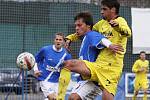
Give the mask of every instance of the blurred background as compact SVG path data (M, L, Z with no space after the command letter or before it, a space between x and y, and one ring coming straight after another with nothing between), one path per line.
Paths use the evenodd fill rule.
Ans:
M95 23L101 19L100 12L100 4L101 0L0 0L0 100L5 100L5 97L10 93L7 100L43 100L44 98L42 93L39 87L38 81L36 79L33 75L33 71L20 73L20 72L16 65L16 57L22 52L26 51L32 53L33 55L43 46L48 45L53 43L54 34L58 32L62 32L66 35L70 34L75 32L74 27L74 17L78 12L83 11L89 11L93 14ZM125 87L125 73L131 73L133 62L138 58L139 54L133 52L133 47L134 43L133 35L128 41L127 50L124 61L124 72L119 85L118 88L120 92L119 93L123 96L122 100L130 99L131 98L126 98ZM132 28L133 22L132 24L133 18L132 8L146 9L150 9L150 0L118 0L121 5L120 12L120 16L123 16L127 21L130 27ZM72 44L72 52L73 58L77 58L81 41L80 42L76 42ZM72 86L76 80L75 75L72 75L72 82L69 88L67 93L72 90ZM140 40L134 39L140 41L144 41L144 35ZM150 54L147 54L147 59L150 60ZM150 25L146 23L144 27ZM150 10L148 10L148 14L150 14ZM144 43L147 44L150 48L150 44ZM116 97L116 100L121 100ZM136 33L138 34L145 34L143 33ZM147 38L147 33L146 36Z

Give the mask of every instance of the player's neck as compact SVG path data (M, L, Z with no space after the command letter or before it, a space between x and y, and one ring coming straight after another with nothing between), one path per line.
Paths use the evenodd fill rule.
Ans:
M108 21L113 20L117 18L118 18L119 15L115 15L117 14L113 15L109 18L111 19L108 19Z
M145 61L147 59L140 59L141 61Z
M62 47L60 48L59 48L54 45L53 46L53 50L57 52L61 52L62 51Z

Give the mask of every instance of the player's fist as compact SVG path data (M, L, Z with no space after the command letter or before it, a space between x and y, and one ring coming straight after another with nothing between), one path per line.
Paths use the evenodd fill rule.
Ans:
M43 71L36 70L35 72L34 70L34 75L36 78L40 76L42 72Z
M118 22L114 20L110 20L109 24L113 27L119 26L119 23Z
M143 72L147 70L143 67L139 69L139 72Z
M71 40L67 39L66 40L64 46L68 52L71 52L70 46L71 42Z
M115 55L116 53L120 54L120 52L124 52L124 50L122 46L118 44L111 44L110 46L109 44L109 49L113 52L114 52Z

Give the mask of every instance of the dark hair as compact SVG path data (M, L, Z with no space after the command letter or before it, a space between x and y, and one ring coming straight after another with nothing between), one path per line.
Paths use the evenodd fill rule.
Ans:
M101 3L101 4L106 6L111 9L111 8L115 7L113 8L116 8L116 14L120 13L119 12L120 4L117 0L102 0Z
M144 51L140 51L140 54L145 53L146 55L146 52Z
M57 35L62 36L65 41L65 37L64 33L60 32L59 32L54 35L56 36Z
M85 24L90 26L92 30L93 24L93 18L90 12L86 11L85 12L81 12L77 14L74 18L75 21L79 19L83 19L83 22L85 22Z

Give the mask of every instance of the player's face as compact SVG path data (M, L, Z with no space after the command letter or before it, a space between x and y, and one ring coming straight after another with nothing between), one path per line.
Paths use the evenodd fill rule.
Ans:
M87 32L89 31L89 27L91 26L85 24L85 22L83 22L83 19L79 19L75 21L75 28L77 36L82 36Z
M54 42L55 47L58 49L59 49L63 46L64 42L63 36L57 35L56 36Z
M146 55L145 53L141 53L140 56L140 57L143 61L144 59L145 61Z
M106 20L110 20L111 18L111 12L112 10L106 6L104 5L102 5L101 8L101 16Z

